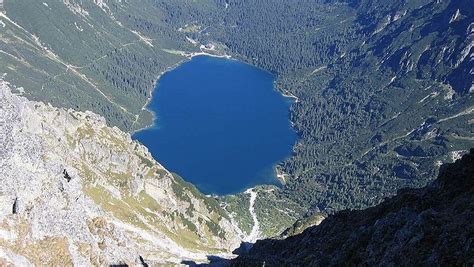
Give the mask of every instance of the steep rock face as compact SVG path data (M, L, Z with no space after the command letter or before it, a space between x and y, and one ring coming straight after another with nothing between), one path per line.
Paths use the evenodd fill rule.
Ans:
M474 148L470 153L454 163L445 165L441 168L439 178L424 188L399 190L398 195L383 202L379 205L365 210L340 212L326 219L318 226L309 228L301 234L282 240L268 240L258 241L247 255L243 255L234 261L234 265L299 265L303 266L353 264L390 266L399 265L466 264L471 266L474 262L474 224L472 220L474 214Z
M242 237L241 232L215 200L202 195L192 186L170 173L154 160L145 147L131 139L129 134L107 126L104 119L94 113L60 109L13 94L5 81L0 82L0 222L0 263L23 263L57 265L73 264L80 265L102 265L124 263L140 263L140 257L148 263L180 262L184 260L205 261L208 254L224 255L238 246Z

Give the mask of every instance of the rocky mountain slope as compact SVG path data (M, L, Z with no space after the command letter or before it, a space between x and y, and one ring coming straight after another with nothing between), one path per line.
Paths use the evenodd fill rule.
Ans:
M282 240L263 240L256 243L248 254L240 256L232 264L236 266L261 265L312 266L345 265L349 264L390 266L395 265L474 265L474 224L471 220L474 216L474 148L470 153L454 163L443 165L438 178L426 187L418 189L401 189L396 196L386 200L377 206L364 210L342 211L328 217L318 226L309 228L301 234Z
M13 89L17 94L12 93L8 83L1 79L0 88L0 191L0 264L82 265L138 264L142 261L149 263L178 263L183 260L206 261L208 254L224 256L238 246L244 237L231 218L220 206L215 199L202 195L191 185L169 172L156 162L144 146L130 139L130 135L114 127L108 127L103 118L91 112L80 112L53 107L49 104L30 101L19 95L21 90Z

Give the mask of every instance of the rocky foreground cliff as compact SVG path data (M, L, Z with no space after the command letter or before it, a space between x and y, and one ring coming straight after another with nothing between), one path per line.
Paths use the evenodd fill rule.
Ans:
M10 88L9 84L0 79L0 265L10 264L21 265L73 265L150 264L179 263L186 259L198 262L206 261L209 254L223 257L240 244L242 234L216 200L202 195L192 186L169 172L153 159L145 147L131 139L129 134L107 126L103 118L91 112L79 112L57 108L47 104L30 101L21 96L22 88Z
M442 166L438 179L424 188L400 190L396 196L386 200L377 206L365 210L343 211L327 218L318 226L309 228L302 233L283 240L266 240L258 241L249 252L233 261L234 266L246 266L250 265L261 266L317 266L340 265L397 266L442 265L474 265L474 148L470 153L454 163Z

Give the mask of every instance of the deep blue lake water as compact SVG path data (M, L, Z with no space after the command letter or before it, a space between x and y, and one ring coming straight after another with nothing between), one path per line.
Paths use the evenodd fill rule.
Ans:
M274 166L291 154L293 144L297 139L288 119L289 109L292 100L284 97L274 90L273 83L275 77L271 74L255 67L234 60L205 56L198 56L163 75L159 80L148 108L154 111L156 115L154 126L135 133L133 137L148 147L154 158L169 170L178 174L195 185L204 193L213 193L221 195L239 192L259 184L278 184L275 175Z

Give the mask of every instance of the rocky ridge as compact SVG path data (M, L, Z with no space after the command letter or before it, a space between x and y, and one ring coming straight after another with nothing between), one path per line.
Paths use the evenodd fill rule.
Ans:
M80 112L58 108L39 102L30 101L21 96L21 87L18 94L13 93L8 83L2 80L0 86L0 203L0 264L94 265L156 263L179 263L183 260L205 262L209 254L227 257L243 238L242 233L215 199L202 195L191 185L169 172L156 162L144 146L132 140L129 134L108 126L103 118L91 112Z

